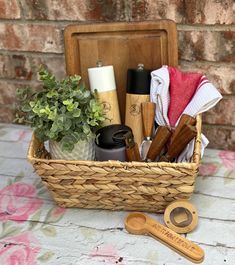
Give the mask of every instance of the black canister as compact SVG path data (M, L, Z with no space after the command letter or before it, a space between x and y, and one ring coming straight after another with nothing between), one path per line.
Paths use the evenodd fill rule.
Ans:
M95 150L96 154L96 160L100 161L113 160L126 161L126 151L125 153L126 147L125 140L115 140L114 135L118 132L123 131L128 132L128 131L132 132L131 128L127 126L119 124L113 124L115 125L111 125L103 127L96 132Z

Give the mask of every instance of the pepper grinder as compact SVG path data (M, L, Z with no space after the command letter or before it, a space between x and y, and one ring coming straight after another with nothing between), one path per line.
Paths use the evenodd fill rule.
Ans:
M148 102L150 101L150 82L151 78L150 73L152 71L144 69L144 64L138 64L137 69L128 69L127 76L126 104L125 117L125 124L131 128L136 142L139 147L144 138L143 134L143 128L141 110L141 103Z
M90 88L93 93L95 89L96 89L98 93L98 98L102 105L103 105L104 113L106 118L102 125L106 126L112 124L121 124L120 115L118 101L116 89L116 85L115 80L113 66L111 65L107 66L103 66L102 62L98 61L96 65L98 67L88 68L88 75L90 86Z

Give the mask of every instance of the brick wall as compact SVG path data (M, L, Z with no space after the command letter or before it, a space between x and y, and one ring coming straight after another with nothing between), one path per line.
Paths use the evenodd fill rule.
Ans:
M178 33L180 67L185 70L204 72L223 94L224 98L215 108L204 115L204 131L210 140L210 146L216 148L235 149L235 14L235 4L233 0L131 0L83 0L79 1L75 0L0 0L0 122L11 122L14 116L12 106L15 100L15 87L30 85L37 86L36 65L43 63L59 77L65 76L63 37L63 30L66 25L73 23L82 23L86 21L131 21L152 20L164 18L174 19L177 23Z

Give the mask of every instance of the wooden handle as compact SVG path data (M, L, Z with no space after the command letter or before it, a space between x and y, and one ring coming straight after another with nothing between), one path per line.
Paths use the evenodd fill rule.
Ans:
M146 222L145 227L148 232L148 234L167 245L178 252L180 254L191 260L192 262L199 263L203 261L204 257L204 251L197 245L185 238L179 235L175 232L164 226L152 219L148 217Z
M196 123L196 119L193 117L189 115L185 114L183 114L180 119L178 124L173 134L172 135L171 139L171 143L173 142L181 130L184 124L195 125Z
M126 149L126 153L127 161L142 161L140 155L139 149L137 144L135 142L135 145L131 147L127 147Z
M163 148L167 142L171 135L172 134L170 130L165 126L159 126L157 131L152 141L152 143L150 147L146 157L147 161L155 161L156 157L160 154Z
M142 114L143 128L143 132L145 139L146 137L150 137L152 136L152 132L154 123L155 111L156 104L152 102L145 102L141 104Z
M184 124L179 134L178 135L171 144L166 155L161 157L160 162L166 161L170 162L171 161L179 155L190 141L197 135L197 132L196 127L188 124Z

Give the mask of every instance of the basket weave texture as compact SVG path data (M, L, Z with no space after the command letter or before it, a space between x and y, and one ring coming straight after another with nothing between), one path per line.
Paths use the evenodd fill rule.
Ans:
M197 175L200 161L201 135L201 115L197 116L197 133L192 160L190 163L179 163L155 162L151 163L139 162L131 162L107 161L102 162L96 161L80 161L54 160L45 158L47 153L43 143L42 143L33 135L28 152L28 158L43 182L48 188L57 204L62 207L71 207L88 208L118 210L132 210L152 212L163 212L167 205L176 199L190 199L194 189L195 179Z

